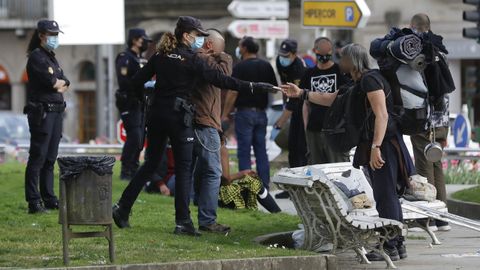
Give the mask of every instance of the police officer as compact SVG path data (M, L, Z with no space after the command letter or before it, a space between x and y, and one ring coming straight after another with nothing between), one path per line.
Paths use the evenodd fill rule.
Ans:
M152 174L162 157L168 138L170 139L174 156L176 180L175 193L176 225L174 233L195 236L201 235L195 228L191 219L189 207L192 182L191 171L194 136L192 126L194 108L191 102L191 94L194 87L202 82L212 84L220 88L244 91L267 91L272 89L272 85L264 83L255 83L242 81L223 75L220 71L210 68L204 60L194 52L203 46L204 38L209 34L203 29L199 19L187 16L182 16L178 19L174 34L168 32L164 34L159 44L158 51L138 73L133 78L132 87L140 87L156 74L156 81L149 116L147 120L148 136L149 143L147 149L148 158L135 175L124 191L118 203L113 208L113 217L116 225L122 228L129 227L129 216L131 209L143 186L148 176Z
M134 28L129 30L127 43L128 47L125 51L119 54L116 59L116 71L119 88L116 93L116 104L118 109L126 131L126 141L123 147L121 159L121 180L130 180L138 168L139 164L139 156L143 147L144 137L144 96L142 85L139 90L130 88L130 81L134 74L144 66L147 61L142 57L142 53L146 51L151 40L146 34L144 29Z
M30 41L27 52L28 60L26 69L29 80L28 102L24 109L24 113L27 114L29 127L31 135L30 142L29 156L25 174L25 194L28 205L28 214L43 213L49 210L58 209L58 200L54 192L53 170L58 151L58 146L62 136L63 114L66 106L63 95L68 89L70 82L65 76L55 57L54 50L59 47L58 35L61 31L56 21L42 20L37 23L37 27Z

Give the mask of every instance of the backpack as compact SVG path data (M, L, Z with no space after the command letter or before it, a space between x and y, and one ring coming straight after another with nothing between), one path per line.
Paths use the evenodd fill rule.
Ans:
M430 112L429 107L429 99L428 89L424 82L423 76L419 72L414 70L408 65L404 64L400 64L396 69L381 70L382 74L389 83L391 87L394 105L393 114L397 120L401 133L407 135L413 135L426 132L429 127Z
M359 91L355 91L355 86L351 86L342 94L337 96L332 104L327 111L324 119L324 123L322 131L325 132L327 142L333 151L338 152L347 152L358 145L362 136L364 123L356 119L358 112L354 101L359 98L361 98Z
M371 131L374 124L374 115L372 109L367 107L367 96L360 91L355 91L356 86L351 86L342 94L337 96L325 115L324 124L322 131L326 133L326 141L334 152L347 152L358 145L361 139L369 140ZM369 75L385 88L381 73L376 70L371 70ZM387 131L396 132L397 128L397 119L389 119L387 126ZM359 118L362 114L358 113L362 110L366 111L365 118ZM385 95L387 99L393 93L391 91ZM357 100L365 100L364 105ZM360 81L360 88L363 82ZM390 109L387 108L390 116Z

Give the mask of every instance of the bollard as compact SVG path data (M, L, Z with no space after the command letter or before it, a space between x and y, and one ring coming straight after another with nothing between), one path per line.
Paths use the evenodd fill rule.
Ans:
M115 261L114 243L112 227L112 169L115 162L115 157L81 157L62 157L58 159L60 170L60 201L59 222L62 226L63 254L63 260L65 265L69 265L69 251L68 247L70 239L77 238L104 237L108 240L109 246L109 255L111 263ZM91 232L73 232L71 225L76 225L103 226L106 230Z

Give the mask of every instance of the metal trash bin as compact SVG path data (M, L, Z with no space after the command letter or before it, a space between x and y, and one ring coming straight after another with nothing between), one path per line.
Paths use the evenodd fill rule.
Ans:
M109 243L109 249L110 261L114 263L114 249L112 225L112 171L115 161L115 157L94 157L78 156L76 157L62 157L58 158L58 162L60 169L60 202L59 221L62 226L63 248L63 258L65 266L69 264L68 246L69 240L73 238L100 237L105 237ZM70 225L97 225L106 227L104 231L90 232L73 232Z

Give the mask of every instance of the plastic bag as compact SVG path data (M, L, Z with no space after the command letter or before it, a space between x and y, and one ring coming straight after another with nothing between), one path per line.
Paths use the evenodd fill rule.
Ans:
M107 174L111 174L114 172L112 170L116 160L114 157L110 156L95 157L89 156L73 156L69 157L61 157L57 159L60 169L60 180L64 180L73 179L77 178L80 174L86 170L91 170L98 175L102 176Z

